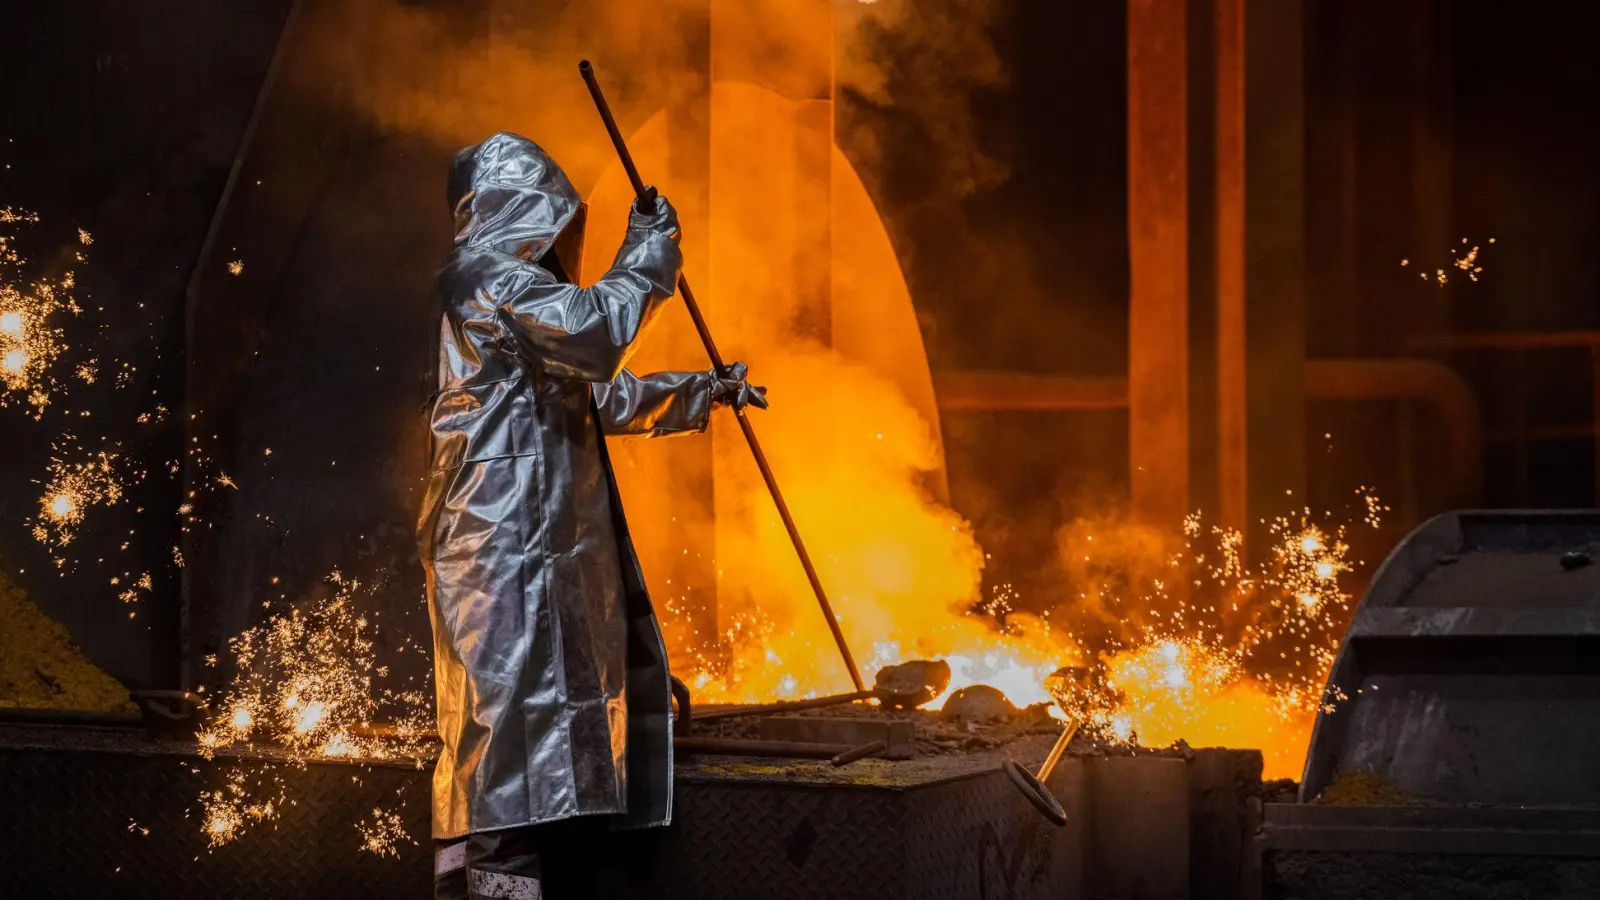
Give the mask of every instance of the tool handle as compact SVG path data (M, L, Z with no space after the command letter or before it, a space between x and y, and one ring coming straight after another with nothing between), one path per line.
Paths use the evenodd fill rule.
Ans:
M1041 784L1047 781L1079 728L1079 722L1073 721L1065 727L1042 764L1035 777Z
M735 415L781 518L857 691L865 691L865 686L819 577L754 431L743 410L735 409ZM585 59L579 63L579 71L590 93L640 204L649 199L650 209L654 206L653 193L643 182L596 78L592 65ZM716 346L697 302L685 277L680 272L677 286L718 377L728 377L728 368Z

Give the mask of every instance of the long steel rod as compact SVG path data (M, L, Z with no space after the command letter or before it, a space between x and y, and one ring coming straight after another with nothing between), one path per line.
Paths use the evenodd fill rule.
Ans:
M1035 776L1041 784L1048 780L1079 728L1079 722L1075 720L1067 724L1055 743Z
M824 708L879 697L878 691L859 691L855 692L793 701L783 701L766 704L737 706L700 712L695 715L694 721L699 722L756 716L780 714L818 708Z
M865 690L863 681L815 568L752 427L743 410L735 408L734 413L797 554L857 691ZM654 196L642 180L589 62L585 60L579 63L579 69L637 197L647 201ZM686 278L680 272L677 287L718 376L725 377L728 370L715 344Z

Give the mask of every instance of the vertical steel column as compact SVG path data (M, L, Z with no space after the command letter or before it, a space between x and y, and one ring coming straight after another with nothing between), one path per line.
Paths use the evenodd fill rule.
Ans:
M1130 278L1129 419L1131 501L1134 515L1148 523L1179 523L1188 512L1189 423L1188 266L1187 18L1185 0L1128 0L1128 110L1127 115Z

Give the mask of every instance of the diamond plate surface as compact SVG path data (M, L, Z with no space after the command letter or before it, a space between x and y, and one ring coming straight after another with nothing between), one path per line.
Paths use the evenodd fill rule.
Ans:
M0 870L7 878L0 895L38 900L57 898L340 898L428 898L432 864L427 837L427 770L326 764L277 768L294 803L277 819L214 851L206 846L197 796L223 783L232 768L263 766L261 760L208 761L178 753L8 748L0 733ZM548 875L554 897L559 879L573 885L566 895L607 900L897 900L1027 900L1077 896L1081 878L1081 816L1065 830L1047 826L1000 772L990 771L923 785L824 784L717 777L680 778L672 829L622 834L583 828L561 838ZM361 852L357 822L378 805L400 810L416 845L403 845L398 861ZM1050 781L1072 815L1082 791L1082 767L1069 759Z
M173 756L0 750L0 872L5 872L6 896L39 900L109 896L131 900L196 897L285 898L428 897L431 874L429 852L415 845L398 861L358 851L363 840L355 824L376 805L400 811L410 834L422 841L427 836L426 774L412 771L328 765L282 768L281 776L294 802L278 818L215 850L207 846L198 794L224 783L229 769L251 763L213 763Z

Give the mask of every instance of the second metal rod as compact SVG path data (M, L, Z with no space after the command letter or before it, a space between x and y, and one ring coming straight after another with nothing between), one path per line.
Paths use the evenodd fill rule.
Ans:
M797 554L857 691L865 691L863 681L822 584L751 425L743 410L735 408L734 413ZM596 79L592 66L586 60L579 62L579 71L587 86L636 195L640 200L653 197L642 180ZM713 340L686 278L680 273L676 284L718 376L725 377L728 370Z

